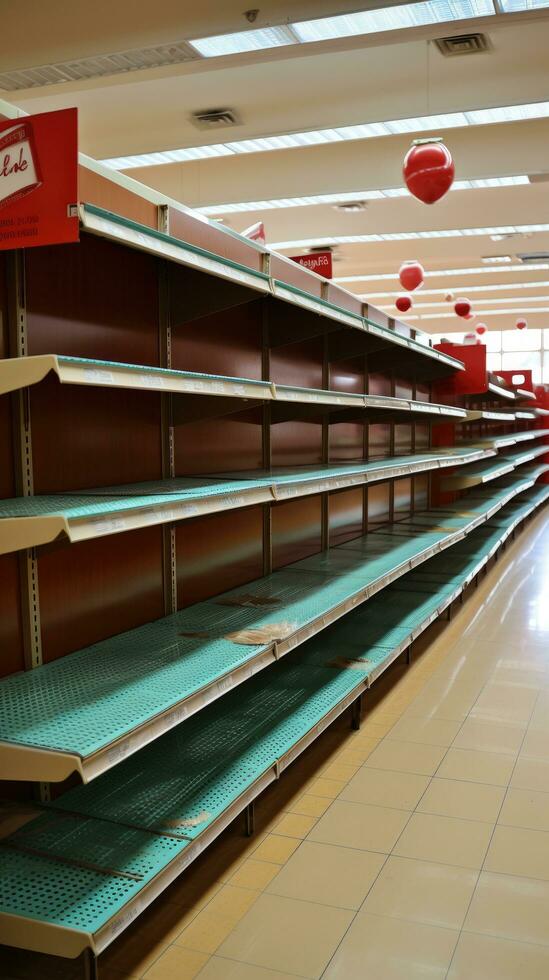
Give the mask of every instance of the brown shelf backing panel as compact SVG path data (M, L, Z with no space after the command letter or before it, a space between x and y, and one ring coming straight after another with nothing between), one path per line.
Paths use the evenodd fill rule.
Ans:
M56 493L67 489L75 490L161 479L162 474L161 399L160 393L121 389L95 388L79 386L60 386L52 376L30 389L33 453L34 484L36 493Z
M171 313L172 343L172 365L173 369L262 380L262 345L263 299L256 299L252 302L201 317L199 321L185 322L177 311ZM169 289L176 292L178 305L185 306L189 301L188 291L172 278Z
M415 429L415 451L420 452L430 447L430 429L428 425L420 424L416 424Z
M272 505L272 564L273 570L320 552L322 545L322 495L315 495L310 497L287 501Z
M429 484L430 482L428 474L418 474L413 478L414 490L414 510L417 511L425 510L429 508Z
M369 530L373 530L381 524L387 523L390 519L391 515L391 483L388 481L382 483L374 484L368 487L368 502L367 525Z
M394 520L400 520L410 515L412 508L412 504L413 482L411 478L403 478L394 481Z
M174 433L175 476L202 475L227 471L251 470L261 468L262 464L262 426L263 414L261 409L251 409L227 417L200 420L175 426Z
M363 488L357 488L329 493L328 506L329 548L338 545L362 535L363 531L364 511L364 502L365 496Z
M19 582L19 564L18 555L9 555L0 556L0 677L25 669Z
M25 257L28 344L30 354L52 353L124 361L131 351L132 363L160 365L158 263L145 254L84 234L80 244L28 250ZM50 376L30 392L35 493L43 493L160 478L162 474L161 457L160 397L159 393L58 385Z
M269 379L277 384L295 385L320 389L324 387L324 342L322 336L282 346L272 350L270 354L270 374ZM314 464L322 461L322 418L320 414L316 419L309 421L290 421L274 424L271 429L271 439L272 465L277 466Z
M80 243L26 250L25 260L29 354L53 353L126 362L130 353L131 362L137 364L159 365L158 303L158 266L156 260L145 254L94 236L83 234Z
M260 505L185 521L176 525L177 581L178 599L178 608L182 608L261 577L263 573L263 509Z
M413 450L413 426L409 424L394 424L394 450L396 455L409 455Z
M329 425L329 457L330 461L350 460L364 458L365 452L365 441L366 427L365 422L335 422ZM329 367L330 389L347 393L362 393L366 391L367 380L365 370L365 357L361 357L332 362Z
M162 530L158 527L151 527L111 537L99 538L71 545L59 544L39 550L38 560L43 661L49 662L73 651L164 616L163 592Z

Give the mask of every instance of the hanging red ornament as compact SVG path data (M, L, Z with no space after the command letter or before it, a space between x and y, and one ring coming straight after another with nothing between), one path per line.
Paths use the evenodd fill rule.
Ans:
M422 265L416 260L411 260L402 264L399 270L399 280L404 290L412 291L419 287L424 282L424 270Z
M474 317L474 316L473 312L470 312L463 318L468 321L473 319Z
M516 322L516 328L520 330L527 328L527 323L526 319L522 318L518 318Z
M441 138L433 137L431 138L414 140L410 149L406 155L403 166L403 175L407 188L414 197L426 204L433 204L442 198L450 188L454 179L455 169L451 154L443 142Z
M475 333L472 332L464 334L463 343L466 345L470 345L475 344L480 342Z
M487 328L485 324L483 323L478 323L475 329L477 334L481 336L487 332Z
M450 291L448 292L447 292L444 298L446 302L450 302L453 301L454 297L454 294Z
M412 306L412 300L410 296L405 295L399 296L396 300L395 305L399 312L404 313L408 312Z
M469 300L465 298L458 298L455 303L454 308L456 315L462 318L468 318L471 313L471 304Z

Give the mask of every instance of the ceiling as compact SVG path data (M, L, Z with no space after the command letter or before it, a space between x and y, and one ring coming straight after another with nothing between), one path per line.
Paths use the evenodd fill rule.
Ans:
M33 113L76 104L79 109L81 150L99 159L451 112L549 101L549 8L443 24L293 45L13 91L0 91L0 96ZM367 197L367 191L402 187L401 165L414 133L232 155L131 169L130 175L194 208L217 206L225 224L239 232L262 219L269 243L309 242L319 246L330 238L381 234L549 224L549 118L427 131L427 135L443 135L456 163L456 180L532 175L539 180L517 186L455 190L434 206L422 205L409 196L366 200L362 211L341 211L333 203L263 208L224 214L224 203L273 200L323 194ZM173 0L104 2L19 0L18 5L3 2L0 73L159 44L376 7L380 2L328 0L265 0L254 24L249 24L236 0L211 0L198 5ZM433 288L471 293L475 311L494 329L513 328L517 315L499 310L524 310L531 326L549 326L549 313L527 311L549 308L549 269L505 269L520 264L517 253L549 251L549 231L530 231L494 241L490 234L334 245L334 277L370 277L345 282L346 287L394 313L394 298L375 295L398 290L397 269L402 261L417 257L430 273L412 311L422 329L437 333L463 329L463 322L448 314L450 306ZM437 38L472 31L486 34L489 51L457 57L443 57L433 42ZM200 129L191 113L211 108L233 108L238 122L227 129ZM451 275L443 270L490 268L488 272ZM512 262L494 266L483 258L508 255ZM286 255L304 251L306 246L287 244Z

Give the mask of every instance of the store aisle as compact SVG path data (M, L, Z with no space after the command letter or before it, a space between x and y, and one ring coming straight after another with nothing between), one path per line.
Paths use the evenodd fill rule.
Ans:
M343 719L264 797L258 812L259 833L249 841L232 829L100 960L100 980L140 977L152 980L281 980L292 976L330 980L444 980L536 980L549 975L549 513L547 509L522 531L448 625L432 627L411 669L399 664L373 691L360 733L351 733Z

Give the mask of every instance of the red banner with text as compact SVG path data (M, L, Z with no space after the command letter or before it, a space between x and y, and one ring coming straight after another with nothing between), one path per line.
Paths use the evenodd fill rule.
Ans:
M320 251L301 255L289 256L292 260L304 266L310 270L328 279L332 279L332 255L330 251Z
M66 109L21 118L0 123L0 249L15 249L77 241L79 237L78 200L78 168L77 109Z

